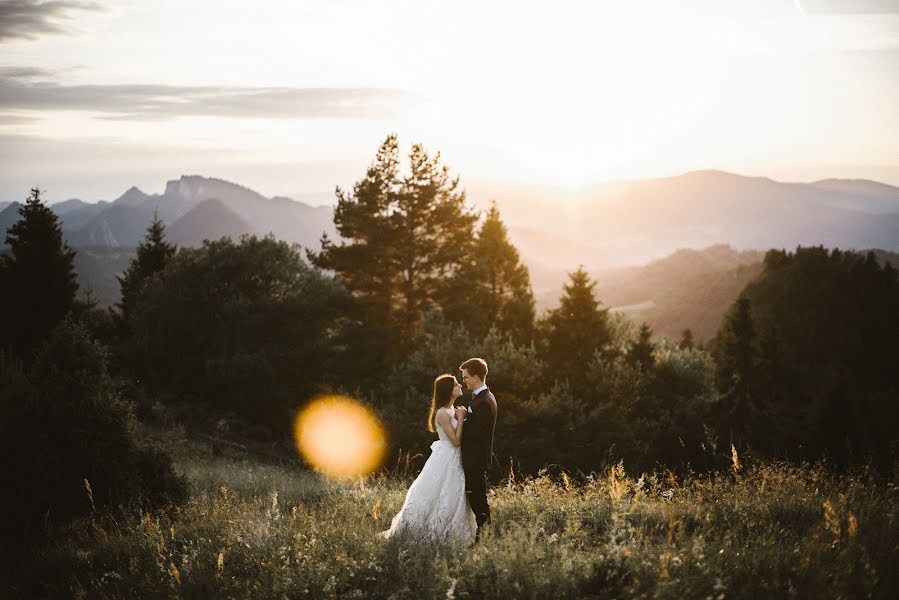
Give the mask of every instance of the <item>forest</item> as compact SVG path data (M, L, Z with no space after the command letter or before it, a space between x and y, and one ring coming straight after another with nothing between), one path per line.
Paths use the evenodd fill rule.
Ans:
M899 542L895 521L899 398L899 274L873 253L817 246L766 250L760 272L744 287L711 338L698 340L688 328L674 340L601 305L597 281L583 268L573 268L555 307L538 314L529 277L496 206L477 212L440 157L415 144L405 158L390 135L352 190L337 189L334 217L338 238L323 236L319 248L302 248L269 236L222 237L194 247L175 247L158 217L147 224L146 235L121 278L121 301L103 308L75 282L75 252L65 244L57 218L34 188L4 238L10 249L0 257L0 431L6 488L0 508L5 530L3 584L16 595L116 597L135 584L148 595L198 597L212 595L346 597L376 580L385 597L454 597L453 567L480 573L457 587L474 597L502 597L501 589L562 590L558 597L666 596L783 594L828 572L843 595L889 596L897 583L888 566ZM491 480L498 508L496 531L476 552L500 555L513 576L481 568L442 549L436 554L351 538L352 522L363 518L382 528L434 437L426 428L432 381L473 355L486 359L499 408ZM327 392L354 397L374 411L389 433L389 456L368 482L328 482L303 465L290 438L293 416L311 399ZM283 560L303 582L284 579L249 546L259 542L268 554L294 545L300 527L309 557L315 536L352 567L331 570ZM240 511L270 519L269 537L227 550ZM722 562L730 544L756 547L756 568L782 569L760 584L748 568ZM714 509L709 498L745 497L768 485L760 505ZM776 543L780 526L808 562L790 567L793 548L758 550ZM554 565L541 580L523 549L528 547ZM188 555L206 557L191 589L184 571ZM703 542L722 552L716 565L696 558ZM75 549L89 546L98 558L80 567ZM233 557L243 562L236 580L221 577ZM653 554L651 569L624 550ZM208 511L231 515L227 526ZM257 484L240 478L256 468ZM436 574L443 588L428 589Z

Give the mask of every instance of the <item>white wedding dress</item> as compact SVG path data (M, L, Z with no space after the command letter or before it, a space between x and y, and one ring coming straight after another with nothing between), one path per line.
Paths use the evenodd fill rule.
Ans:
M403 506L393 519L389 530L381 533L382 537L389 538L398 534L410 535L415 537L464 544L474 539L477 528L475 516L468 503L465 492L465 478L461 463L460 449L449 440L439 423L435 423L439 439L431 445L431 454L420 473L408 490ZM440 408L450 413L452 427L457 427L457 420L450 408Z

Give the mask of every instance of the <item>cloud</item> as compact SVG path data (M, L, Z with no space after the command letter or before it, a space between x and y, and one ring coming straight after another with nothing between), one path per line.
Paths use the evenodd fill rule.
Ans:
M0 42L15 39L34 40L42 34L66 32L68 28L64 26L64 22L73 19L72 12L88 10L94 11L101 10L98 4L91 2L81 2L70 0L51 0L47 1L33 0L0 0Z
M53 72L40 68L0 68L0 110L75 110L99 113L103 118L129 120L165 120L179 117L198 116L277 118L373 118L387 116L396 112L412 95L402 90L378 88L303 88L281 87L183 86L148 84L69 85L53 82Z
M38 121L36 117L12 114L0 114L0 127L14 125L24 125Z

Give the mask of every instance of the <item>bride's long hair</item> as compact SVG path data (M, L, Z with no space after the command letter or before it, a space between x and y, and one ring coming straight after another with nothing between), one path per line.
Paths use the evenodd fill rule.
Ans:
M436 432L436 428L434 422L436 411L440 408L444 407L451 399L452 392L457 382L455 377L450 374L441 374L434 381L432 401L428 421L428 431L432 432Z

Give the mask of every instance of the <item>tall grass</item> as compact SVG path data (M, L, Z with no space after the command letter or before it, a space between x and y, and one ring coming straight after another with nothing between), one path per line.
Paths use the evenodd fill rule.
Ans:
M97 515L66 530L19 578L13 594L25 597L168 598L632 598L708 598L789 597L812 598L895 597L899 586L895 568L899 554L896 485L864 470L849 474L832 474L823 466L774 463L742 467L726 474L678 477L668 472L629 477L621 467L574 483L566 475L510 478L494 486L489 496L494 520L479 544L466 548L418 543L412 539L377 539L401 505L410 478L384 476L337 484L291 466L266 465L246 458L212 457L196 446L194 452L176 451L179 468L190 480L193 492L187 504L159 511Z

